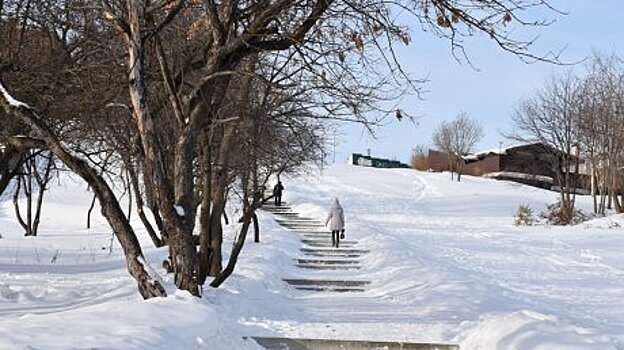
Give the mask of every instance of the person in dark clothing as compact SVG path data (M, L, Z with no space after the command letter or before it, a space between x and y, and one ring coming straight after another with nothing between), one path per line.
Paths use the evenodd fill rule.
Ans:
M278 180L277 184L275 185L273 189L274 201L275 206L280 206L281 204L282 191L284 190L284 186L282 185L281 181Z

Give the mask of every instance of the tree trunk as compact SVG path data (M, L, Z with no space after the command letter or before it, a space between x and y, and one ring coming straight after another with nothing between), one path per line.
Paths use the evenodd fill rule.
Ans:
M198 284L203 285L209 273L210 267L211 245L211 232L210 228L211 214L211 168L211 156L209 142L208 140L208 145L202 146L203 152L201 159L201 166L203 175L202 180L202 194L200 208L200 235L199 239L200 243L200 247L198 257Z
M94 193L90 206L87 213L87 225L86 223L87 229L89 229L91 228L91 215L94 208L97 197Z
M239 222L243 222L234 245L233 246L227 265L215 278L210 285L212 287L218 287L232 274L237 263L237 260L244 245L251 221L254 220L254 224L257 225L257 219L255 213L255 209L258 207L260 199L255 188L250 193L249 188L249 173L255 174L256 169L252 167L250 168L244 169L241 178L243 197L243 215ZM249 200L250 194L252 197L252 202L250 205Z
M160 238L163 246L168 244L168 238L169 236L165 230L164 226L160 212L157 199L156 191L152 182L151 177L145 175L145 171L143 174L143 183L145 187L145 196L147 205L152 213L157 228L160 234ZM145 164L144 160L141 164Z
M38 234L38 229L40 221L44 195L48 184L50 180L50 176L53 164L53 157L50 153L47 159L46 168L42 178L37 172L37 182L39 187L37 201L35 210L35 216L32 225L32 231L35 236Z
M136 198L137 212L141 221L152 241L156 247L163 247L163 242L158 236L153 227L146 216L144 210L144 205L143 198L139 189L139 183L137 174L133 167L129 165L128 170L129 183L128 185L134 193L134 197Z
M225 269L219 273L211 283L210 286L215 288L220 286L233 272L239 255L243 247L250 224L251 220L251 214L247 208L245 213L243 217L243 223L242 225L236 241L234 245L227 265Z
M218 190L212 194L212 209L210 215L210 223L209 227L210 231L210 253L208 261L209 266L208 271L208 276L216 276L222 271L222 250L223 232L221 220L221 213L224 207L224 198L218 198L219 194L223 195L223 192Z
M226 201L227 177L227 171L229 168L229 161L232 143L236 126L235 124L226 125L219 146L219 152L212 171L211 188L211 195L212 209L210 215L210 241L209 276L216 276L222 271L222 251L223 229L221 220Z
M34 234L32 227L32 214L33 192L33 165L34 159L32 158L26 162L26 173L24 179L24 191L26 195L26 223L28 228L27 232L29 236L33 236Z
M17 106L9 104L6 100L0 99L0 103L7 113L12 113L39 135L52 153L56 156L70 169L82 178L92 187L100 202L102 209L102 213L113 230L124 252L129 273L133 276L137 283L139 291L144 298L148 298L160 296L166 296L166 291L159 282L150 275L145 268L143 256L139 242L132 228L128 222L111 189L101 176L83 160L74 156L65 150L60 142L46 124L42 122L33 109L22 105Z
M19 205L19 195L22 189L23 175L21 175L17 178L15 191L13 197L13 203L16 216L19 224L23 229L26 237L31 235L29 227L22 217Z
M252 218L254 229L254 241L255 243L259 243L260 241L260 230L257 214L254 212L252 216Z
M619 195L618 181L617 174L613 174L612 186L613 190L612 191L612 199L614 204L614 208L617 214L618 213L622 213L623 209L618 197Z
M126 175L125 184L126 190L128 194L128 206L127 215L128 221L131 221L132 210L133 196L132 186L131 186L129 177L128 170L126 170Z
M8 145L2 152L0 156L0 195L2 195L16 174L22 166L26 158L23 151L19 150L15 147Z
M451 180L454 180L454 169L453 162L451 158L448 158L449 164L449 169L451 177Z
M60 149L56 149L55 153L66 165L90 184L99 200L103 216L106 218L121 245L125 255L128 270L137 282L139 291L145 299L153 297L166 296L165 290L158 281L148 274L144 266L145 263L139 242L132 228L127 220L112 191L101 177L83 161L73 158Z
M165 174L164 158L157 146L159 144L155 129L155 124L148 107L147 100L147 90L144 79L143 42L141 27L145 17L143 3L138 0L128 0L127 5L129 27L125 36L128 53L128 76L130 96L134 114L145 155L144 159L146 172L152 179L159 205L159 210L162 215L164 228L169 235L169 245L176 286L180 289L189 291L192 295L200 296L196 278L197 256L193 242L192 231L188 229L190 223L186 216L190 213L190 208L182 203L183 214L176 208L174 191ZM177 181L189 181L193 178L185 177ZM177 156L186 157L186 155L175 154Z
M596 181L596 177L595 168L592 160L592 165L590 173L591 178L590 179L590 184L591 182L590 188L593 204L593 210L595 214L599 213L598 207L597 196Z

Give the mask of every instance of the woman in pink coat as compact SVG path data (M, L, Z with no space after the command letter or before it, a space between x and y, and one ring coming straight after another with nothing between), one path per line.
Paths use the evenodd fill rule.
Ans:
M344 237L345 225L344 212L337 198L334 198L332 202L332 206L328 215L326 221L325 225L329 224L329 227L332 233L332 246L338 248L339 246L339 239ZM342 234L342 237L339 235Z

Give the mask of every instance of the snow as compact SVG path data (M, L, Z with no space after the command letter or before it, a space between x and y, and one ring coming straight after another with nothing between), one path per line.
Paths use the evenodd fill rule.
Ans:
M185 211L183 207L178 205L175 205L174 208L178 216L183 217L185 216Z
M501 177L512 178L522 179L537 180L550 183L554 183L554 179L552 177L540 175L535 175L523 173L503 171L499 172L495 172L487 173L483 175L484 177L493 178Z
M1 82L0 84L0 91L2 94L5 100L11 105L15 107L24 107L30 109L32 108L27 104L16 99L10 95L10 94L5 88Z
M568 228L542 225L514 227L513 214L521 203L530 205L536 213L558 198L556 193L510 182L465 176L460 183L450 181L448 174L420 172L409 169L377 169L335 164L307 177L281 178L287 188L283 198L300 214L323 221L334 195L340 199L346 213L346 238L360 241L360 248L371 250L362 259L362 269L339 272L305 271L306 276L345 275L345 279L369 279L371 283L363 293L306 292L291 289L280 279L300 276L303 272L292 264L302 246L298 235L276 224L272 215L261 211L261 244L248 240L232 277L219 289L205 288L202 300L175 289L172 276L160 267L168 252L166 248L155 249L133 214L133 222L144 248L146 266L152 266L151 276L161 279L170 297L143 301L127 271L119 244L111 239L111 231L95 209L91 231L83 228L91 196L82 182L67 178L47 196L39 237L24 237L13 215L11 201L0 202L0 286L0 349L258 349L254 342L243 336L283 336L309 338L449 342L459 344L462 350L557 350L561 349L604 350L624 348L624 229L624 215L611 215ZM237 230L236 224L224 227L226 256ZM591 197L579 196L576 200L585 211L591 210Z

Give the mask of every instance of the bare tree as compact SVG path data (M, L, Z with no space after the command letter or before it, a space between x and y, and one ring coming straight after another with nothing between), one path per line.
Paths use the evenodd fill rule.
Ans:
M526 142L537 142L545 145L545 151L550 154L550 163L555 174L560 193L561 209L561 222L568 223L573 219L576 189L576 177L579 167L578 147L579 143L579 134L578 121L581 113L580 108L581 81L568 72L565 76L552 78L535 96L522 100L512 118L517 131L512 137L518 140Z
M480 140L483 136L483 131L479 121L471 120L466 112L461 112L452 122L442 122L434 132L433 137L433 142L439 149L447 154L451 171L457 172L457 180L461 182L461 176L462 166L464 162L464 157L473 151L474 147Z
M25 232L25 236L37 236L41 215L44 195L47 188L48 184L52 178L52 171L54 167L54 161L52 155L39 151L29 150L29 155L23 165L22 170L16 178L16 185L13 198L15 212L18 222ZM23 212L20 208L19 200L22 193L25 204L25 218L22 214Z
M147 204L158 219L161 238L168 244L176 287L199 296L204 275L216 276L217 285L232 272L231 263L222 268L222 219L228 194L237 175L246 228L256 206L254 171L237 172L236 151L244 159L258 159L258 168L267 165L267 173L289 170L308 157L282 151L290 146L288 140L299 142L301 150L318 143L318 125L308 120L360 122L371 129L386 116L401 117L405 114L384 108L380 101L393 99L407 92L418 93L421 80L411 78L402 68L394 54L395 43L409 44L408 28L398 22L395 10L401 8L425 29L451 41L454 53L462 54L462 39L480 31L503 49L526 59L557 60L552 57L535 55L528 50L530 42L514 37L513 25L542 26L549 22L522 19L534 7L550 8L545 0L508 0L492 2L473 0L457 3L440 0L407 0L392 4L376 0L358 1L308 0L265 1L117 0L85 1L34 2L27 11L20 0L4 0L2 11L20 9L12 26L8 64L22 64L24 69L8 72L3 78L9 84L0 100L3 110L0 118L10 118L26 127L24 134L36 139L92 187L107 219L125 250L128 267L144 298L165 295L163 287L148 275L137 239L101 165L102 155L113 149L122 166L134 168ZM240 147L248 143L246 115L256 97L250 75L287 88L268 94L276 106L285 106L276 113L267 113L278 140L270 153ZM197 214L204 248L197 252L193 238ZM109 124L114 124L120 139L101 132ZM262 65L279 68L274 76L267 76ZM108 106L129 106L129 111L115 111ZM13 95L28 100L28 105L14 102ZM282 111L298 119L280 119ZM305 125L313 127L310 134L300 132ZM37 58L29 63L26 57L30 55Z
M588 75L583 79L582 92L579 97L581 108L578 123L580 144L584 158L588 160L591 179L591 191L594 198L594 211L603 215L611 203L617 212L623 212L623 199L617 197L622 194L623 176L621 169L624 165L624 109L624 70L620 59L613 55L595 54L588 66Z
M446 155L449 165L449 169L451 173L451 179L453 179L455 170L456 159L458 156L453 153L452 127L450 122L446 121L442 121L434 131L432 136L433 140L433 144L442 152Z

